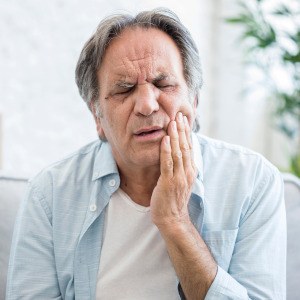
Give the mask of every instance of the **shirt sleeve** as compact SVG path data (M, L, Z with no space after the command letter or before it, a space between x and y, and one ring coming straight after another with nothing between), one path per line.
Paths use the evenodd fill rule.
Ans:
M9 264L7 283L6 300L20 299L62 299L59 288L55 264L52 235L52 215L45 197L38 189L29 183L29 185L26 196L21 205L17 218L14 231Z
M265 299L280 300L286 299L286 220L283 187L283 183L279 172L275 170L270 175L266 175L256 186L249 206L245 214L241 219L237 237L233 253L228 271L223 270L219 265L217 274L205 298L207 300L238 299L242 300L247 299Z

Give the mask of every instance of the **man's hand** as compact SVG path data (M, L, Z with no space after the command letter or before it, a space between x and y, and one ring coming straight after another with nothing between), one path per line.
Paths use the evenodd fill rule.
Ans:
M177 112L176 121L171 121L168 128L168 135L163 138L161 145L160 163L161 167L161 173L157 185L154 190L151 199L151 211L153 223L160 227L168 227L174 225L174 222L185 223L189 221L188 207L188 203L191 193L192 186L196 176L196 169L193 160L192 145L190 137L190 128L186 116L183 116L181 112Z
M179 112L176 117L176 121L171 121L168 130L168 135L162 139L160 164L161 166L161 174L152 195L150 204L151 208L152 219L154 223L158 228L165 241L167 250L184 292L186 299L193 300L204 299L217 273L217 266L206 245L199 233L190 220L188 210L188 204L192 188L197 172L193 160L192 146L190 138L190 128L186 117Z

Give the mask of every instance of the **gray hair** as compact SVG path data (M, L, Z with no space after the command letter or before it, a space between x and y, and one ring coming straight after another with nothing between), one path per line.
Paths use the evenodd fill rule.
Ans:
M196 45L189 32L180 21L177 15L170 10L165 8L158 8L153 10L140 12L135 16L124 14L110 16L101 21L97 28L95 33L91 36L82 49L76 68L75 75L77 85L81 96L87 104L91 111L92 105L96 104L99 96L99 85L97 77L97 72L99 69L106 50L113 38L119 35L124 29L137 26L143 28L156 28L168 34L174 40L180 51L182 58L184 69L184 75L191 94L198 96L198 93L202 85L202 70L198 50ZM200 129L198 117L197 116L193 128L194 132ZM99 114L99 105L95 105L96 110Z

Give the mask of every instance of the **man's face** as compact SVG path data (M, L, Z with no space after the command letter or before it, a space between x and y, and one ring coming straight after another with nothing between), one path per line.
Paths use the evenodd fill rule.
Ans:
M99 97L101 117L96 117L98 135L107 139L111 146L115 158L119 166L147 167L159 164L160 144L162 139L166 134L169 122L175 119L176 113L180 111L186 115L191 125L195 117L194 97L190 95L184 76L182 58L175 42L165 33L157 29L144 29L139 27L125 30L111 42L104 56L98 75L98 81L100 88L100 93Z

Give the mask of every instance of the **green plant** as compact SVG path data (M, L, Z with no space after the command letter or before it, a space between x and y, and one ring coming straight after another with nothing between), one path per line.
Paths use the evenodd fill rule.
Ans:
M275 8L272 0L237 0L240 12L237 16L226 19L227 22L241 26L243 30L240 39L246 53L246 63L256 68L262 75L262 79L260 87L264 89L268 99L272 99L274 109L273 113L275 126L290 139L294 149L290 161L290 171L300 177L300 140L299 136L300 130L300 4L299 0L289 0L288 4L278 4Z

